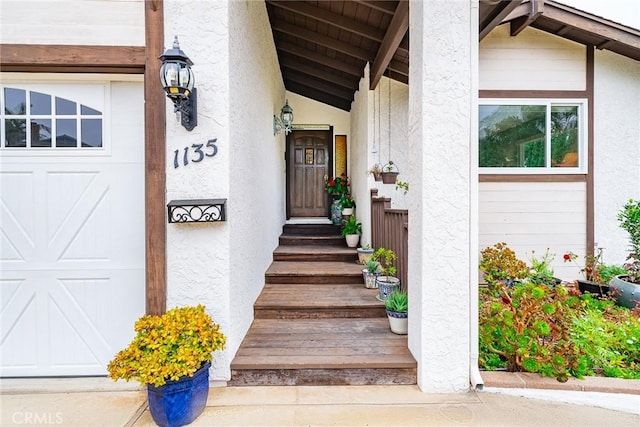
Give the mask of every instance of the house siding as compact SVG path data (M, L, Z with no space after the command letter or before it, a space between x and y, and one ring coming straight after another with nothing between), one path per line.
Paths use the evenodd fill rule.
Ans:
M568 280L578 278L579 270L575 264L564 264L561 255L569 251L584 254L586 238L586 184L582 182L552 183L513 183L509 182L491 183L484 182L480 184L479 220L480 224L479 245L481 249L505 241L516 253L520 259L529 263L532 257L541 258L548 249L550 254L556 255L552 265L556 277Z
M595 73L594 96L595 101L594 140L594 192L595 240L603 250L604 261L610 263L623 263L628 252L628 235L620 228L616 217L619 210L629 198L640 199L640 62L616 54L595 50Z
M584 46L532 28L528 28L514 38L509 35L509 25L503 25L496 28L481 41L479 58L480 68L480 76L479 80L480 90L586 90L586 75L585 50Z
M0 40L5 44L51 44L74 45L136 46L145 46L145 37L144 0L38 0L2 0L0 16Z

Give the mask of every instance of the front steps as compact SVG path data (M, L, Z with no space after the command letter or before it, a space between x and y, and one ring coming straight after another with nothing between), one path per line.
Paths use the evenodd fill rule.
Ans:
M274 261L265 274L265 286L254 306L255 318L231 365L231 385L359 385L416 384L416 363L407 348L407 337L391 333L382 303L375 298L377 289L365 289L355 249L347 248L337 226L327 225L285 225L279 246L274 252Z

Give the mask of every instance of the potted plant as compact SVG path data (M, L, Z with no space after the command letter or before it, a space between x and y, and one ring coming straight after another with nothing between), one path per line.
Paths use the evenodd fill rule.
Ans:
M373 175L375 181L382 181L382 167L379 163L377 163L372 166L372 168L367 172Z
M371 258L374 252L369 243L358 248L357 249L358 259L358 263L364 265L366 265Z
M339 177L333 177L327 180L325 184L325 189L332 199L332 203L330 209L330 216L331 222L335 225L342 225L342 208L341 199L343 195L349 193L350 184L348 179L344 174Z
M580 293L589 293L593 294L598 298L608 295L610 290L609 284L612 278L618 275L624 274L626 271L622 266L614 264L604 264L602 261L602 248L595 247L592 255L585 255L585 265L580 267L580 272L584 275L584 279L576 279ZM579 256L572 252L568 252L563 255L564 262L573 262L579 266L576 261Z
M356 206L355 200L352 197L350 193L346 193L341 195L340 202L342 210L342 215L344 216L348 216L353 215L353 211Z
M109 363L107 367L109 377L113 379L134 379L147 386L149 408L154 421L161 426L175 426L189 424L202 413L206 404L209 386L208 381L213 352L225 348L226 338L206 312L204 305L198 305L171 309L161 316L146 315L137 320L135 324L136 335L128 347L120 351Z
M374 289L378 287L377 282L377 278L380 273L380 266L378 262L370 259L365 266L366 267L362 270L365 287L370 289Z
M358 244L359 238L362 231L362 227L361 223L357 221L356 215L352 215L344 222L342 230L342 236L344 236L348 247L356 247Z
M399 170L391 159L383 168L382 173L382 182L385 184L396 184L397 175L399 174Z
M628 256L624 265L626 272L622 275L617 276L612 279L610 283L611 290L615 290L616 299L618 304L629 308L633 308L640 305L640 200L636 200L630 199L621 209L617 216L620 226L629 234L630 247L630 251Z
M385 304L385 309L389 322L391 331L396 334L406 335L408 331L408 295L406 291L395 289L384 302Z
M377 298L382 301L385 301L392 291L399 288L400 284L400 280L395 275L397 270L395 264L397 257L393 250L380 247L374 253L371 259L378 262L380 265L380 274L376 280L379 291Z

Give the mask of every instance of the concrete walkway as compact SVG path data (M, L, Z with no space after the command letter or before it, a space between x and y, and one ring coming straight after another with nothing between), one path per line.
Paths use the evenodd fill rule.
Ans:
M424 394L415 386L341 386L299 387L212 387L205 412L191 425L198 426L443 426L451 425L488 426L640 426L640 394L486 387L483 391L455 394ZM115 383L103 378L86 379L24 380L0 380L0 426L35 425L92 426L155 426L147 408L145 392L133 383ZM632 390L640 383L632 381ZM617 409L604 409L595 405Z

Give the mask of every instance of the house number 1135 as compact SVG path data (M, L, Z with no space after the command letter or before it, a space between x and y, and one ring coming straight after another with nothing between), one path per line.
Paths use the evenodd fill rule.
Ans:
M207 140L207 144L193 144L189 147L188 145L182 150L174 150L174 168L178 168L179 164L180 152L183 151L182 158L182 162L184 166L187 166L189 162L198 163L205 159L205 157L212 157L216 155L218 150L216 143L218 138Z

